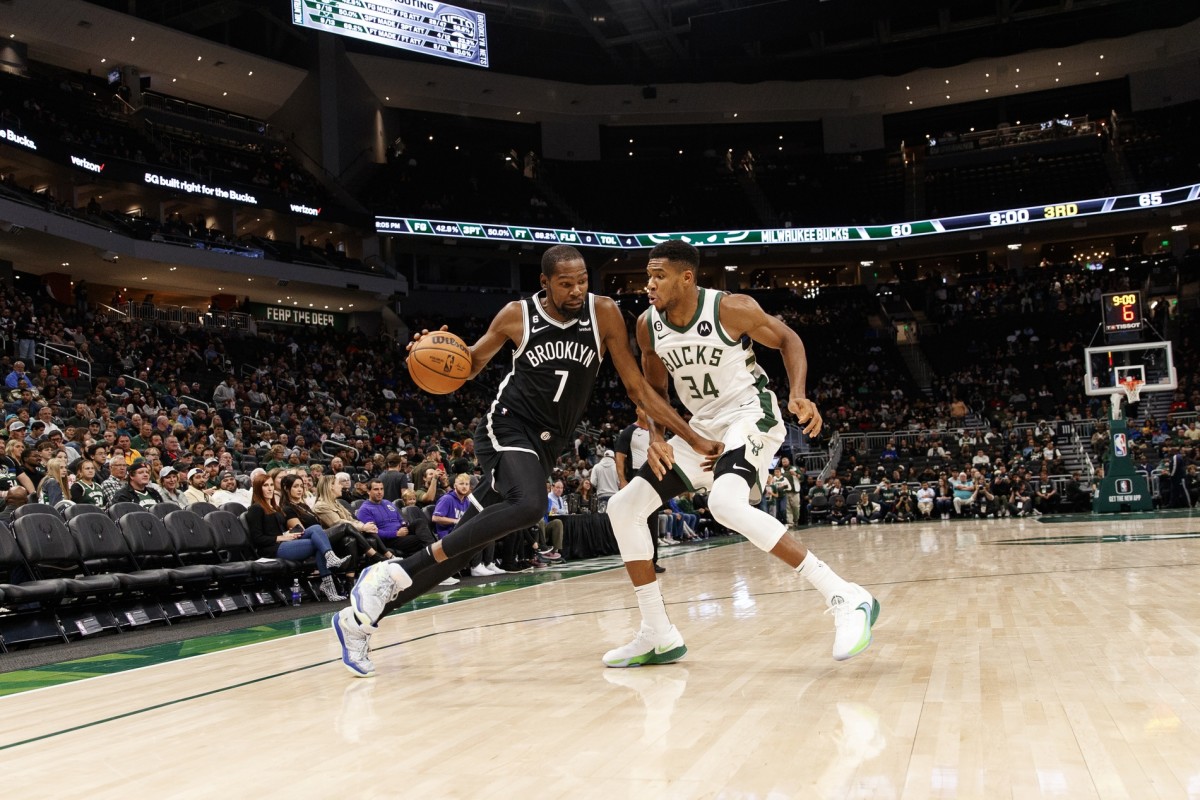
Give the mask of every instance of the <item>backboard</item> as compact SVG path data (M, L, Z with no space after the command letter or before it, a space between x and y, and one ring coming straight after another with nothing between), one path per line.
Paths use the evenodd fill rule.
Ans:
M1085 393L1094 396L1109 396L1116 392L1124 392L1123 385L1131 378L1142 382L1138 389L1140 393L1170 391L1178 387L1171 345L1168 341L1089 347L1085 349Z

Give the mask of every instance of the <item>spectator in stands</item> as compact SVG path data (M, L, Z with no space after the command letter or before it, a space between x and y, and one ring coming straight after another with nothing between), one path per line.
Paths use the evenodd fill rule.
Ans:
M1057 511L1060 499L1059 494L1055 486L1048 476L1043 476L1038 483L1036 494L1034 498L1034 505L1035 511L1041 514L1050 514Z
M605 450L602 457L593 467L591 479L595 487L597 496L597 507L600 513L604 513L609 498L619 490L619 483L617 477L615 458L613 450Z
M406 463L406 458L398 453L391 453L386 460L386 469L381 476L384 487L384 497L394 503L400 500L403 490L409 487L409 477L404 470Z
M334 476L324 475L318 480L316 488L316 500L312 510L318 521L325 529L330 530L341 524L345 524L359 535L355 540L358 550L357 555L369 563L382 559L392 559L396 555L384 545L378 536L378 526L373 522L362 522L355 518L351 512L338 502L338 490ZM357 565L357 559L350 563Z
M23 380L26 387L32 387L32 382L26 371L25 361L18 360L13 363L13 369L5 376L5 384L8 389L13 390L19 389Z
M564 496L565 486L562 480L555 481L547 495L547 512L541 523L541 541L546 545L538 554L542 559L557 560L561 559L561 552L563 540L563 524L560 518L568 514L568 504Z
M780 467L782 479L782 485L780 489L786 510L787 524L792 527L800 526L801 520L801 497L804 480L803 472L793 465L789 457L785 456L780 459Z
M106 499L105 506L111 506L116 495L128 485L126 479L129 466L122 454L111 455L108 461L109 478L102 482L101 487Z
M596 513L597 502L594 488L589 478L584 478L579 484L573 494L574 498L571 502L577 513Z
M854 509L854 521L860 524L878 524L882 519L882 513L879 504L873 501L870 494L865 491L861 491L857 502Z
M191 469L186 473L187 487L184 492L185 504L189 506L203 502L209 502L209 491L207 487L207 470L197 467Z
M920 486L916 494L916 498L917 512L925 519L930 519L934 510L936 493L933 487L931 487L928 481L923 481Z
M967 510L971 508L976 499L976 485L968 476L967 471L960 471L957 477L949 482L953 491L953 505L955 513L959 516L965 516Z
M75 464L76 476L76 481L71 485L70 498L75 504L90 504L103 507L107 504L105 495L100 483L96 481L97 472L96 463L89 458L82 458Z
M70 491L67 479L66 462L64 458L58 457L53 457L46 462L46 474L37 487L36 502L54 506L53 505L70 498Z
M138 459L128 466L128 481L110 498L110 505L123 502L132 502L148 509L164 501L163 497L150 483L151 472L149 464L143 459Z
M440 497L433 511L432 518L438 538L442 539L452 531L469 507L470 485L470 475L460 474L455 477L451 491ZM501 573L492 568L495 561L495 543L491 542L471 559L472 563L469 568L472 577L486 577ZM371 485L372 491L377 484L382 498L382 481L373 481Z
M855 521L853 510L847 507L845 495L840 494L833 497L830 505L828 518L831 525L838 526L851 523Z
M173 466L164 466L159 471L158 489L165 502L175 503L181 507L185 507L189 504L184 490L180 488L180 474Z
M1009 497L1005 498L1007 502L1007 515L1022 517L1030 516L1037 513L1034 504L1034 493L1030 484L1025 478L1020 478L1013 486Z
M305 529L287 527L285 516L275 503L275 485L266 473L259 473L252 479L252 502L246 514L247 530L259 557L304 561L311 557L315 559L317 570L321 577L319 591L330 601L346 600L338 592L330 570L339 567L349 559L338 557L332 550L324 530L318 524Z
M33 496L36 491L36 486L24 466L24 457L26 446L20 434L24 431L24 423L17 422L10 425L10 438L5 447L5 455L0 458L0 476L17 486L21 487L27 496Z
M218 474L217 488L211 493L209 502L219 507L229 503L237 503L248 508L253 501L251 493L247 490L238 488L237 478L232 471L224 471Z
M381 479L374 479L368 483L368 497L353 514L360 523L373 523L376 528L376 533L385 548L399 555L408 556L420 550L423 545L416 537L409 537L410 532L400 512L392 501L386 500L383 495L383 483Z

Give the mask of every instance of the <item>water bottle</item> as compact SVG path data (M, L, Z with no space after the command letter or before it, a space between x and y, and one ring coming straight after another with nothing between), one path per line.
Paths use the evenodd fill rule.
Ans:
M291 602L292 606L301 606L301 590L298 578L293 580L293 583L291 589Z

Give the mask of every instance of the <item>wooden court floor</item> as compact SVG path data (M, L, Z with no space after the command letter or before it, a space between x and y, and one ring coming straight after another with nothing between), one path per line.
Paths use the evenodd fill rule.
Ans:
M603 669L599 655L630 637L638 620L627 578L616 569L388 618L375 638L376 679L356 680L342 670L331 635L322 631L0 698L0 759L4 797L275 798L1200 798L1200 515L1179 514L1048 523L1010 520L802 531L804 542L844 575L872 588L883 605L873 644L865 654L841 665L831 660L832 621L808 585L747 543L671 556L663 585L672 618L684 633L690 653L676 665L627 670Z

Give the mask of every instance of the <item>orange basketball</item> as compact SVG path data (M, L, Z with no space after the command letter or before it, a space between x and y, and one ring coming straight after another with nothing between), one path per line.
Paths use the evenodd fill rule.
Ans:
M435 331L425 335L411 347L406 361L410 375L421 389L431 394L442 395L450 393L461 387L471 373L472 361L469 347L458 335L445 331Z

